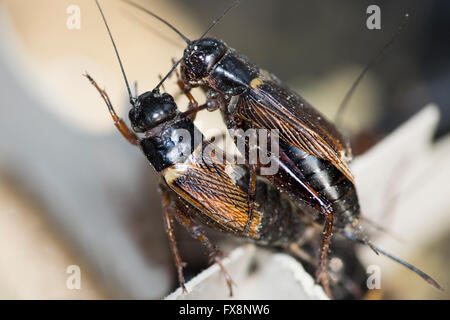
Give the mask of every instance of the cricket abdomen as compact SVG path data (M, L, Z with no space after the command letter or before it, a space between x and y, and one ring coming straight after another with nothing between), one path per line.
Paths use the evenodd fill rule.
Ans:
M303 235L309 226L311 225L307 222L311 220L302 212L300 208L285 195L280 192L267 180L259 176L256 181L255 200L257 206L256 210L261 214L261 222L258 231L259 237L255 240L258 244L268 246L286 246L293 242L298 241ZM246 193L248 189L248 175L247 175L237 183Z
M285 151L288 157L301 172L305 180L323 199L327 201L335 217L335 227L343 227L359 216L360 212L360 208L355 186L349 179L328 160L320 159L293 146L289 146Z

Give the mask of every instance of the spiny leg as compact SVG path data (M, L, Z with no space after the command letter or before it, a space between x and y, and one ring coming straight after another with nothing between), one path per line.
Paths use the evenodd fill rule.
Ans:
M332 235L332 232L334 216L332 212L329 212L326 217L326 220L323 232L322 240L320 248L319 265L316 274L316 281L321 283L327 295L331 298L331 292L329 288L327 264L328 252Z
M195 99L190 92L190 89L186 89L186 88L177 70L175 68L174 72L176 73L177 79L177 83L180 89L182 94L186 95L189 101L188 108L188 110L181 114L183 115L181 116L188 117L193 121L194 121L198 112L205 109L210 108L211 103L206 103L202 105L199 106L197 101ZM164 91L167 92L166 87L165 89L164 84L161 85ZM162 80L162 76L160 74L159 76L160 80ZM173 58L172 61L174 61Z
M210 257L215 261L220 268L225 278L231 296L233 295L232 286L233 282L230 276L224 267L220 258L223 254L214 246L206 236L201 226L196 223L187 212L180 209L185 207L180 204L176 209L175 213L175 217L180 224L182 224L191 235L193 237L198 240L206 247L209 252Z
M175 203L170 199L170 192L168 189L162 188L162 203L164 223L165 229L168 236L171 250L175 263L177 270L179 283L183 291L183 293L187 293L183 272L184 263L183 263L178 251L173 226L173 221L172 214L175 210L174 207Z
M356 298L359 298L363 296L363 293L354 280L347 276L347 275L343 273L339 275L338 282L330 276L331 284L335 285L342 284L343 287ZM318 267L317 260L311 255L301 247L299 243L291 243L288 248L290 253L301 260L303 262L305 262L316 268ZM342 259L337 257L335 258Z
M86 73L85 76L98 91L105 102L111 115L115 125L120 132L130 143L134 145L138 145L139 138L136 135L126 124L122 119L118 117L113 107L109 97L107 93L102 89L98 85L95 81L90 75Z
M193 121L194 121L196 116L199 111L210 108L209 107L209 104L207 103L204 104L199 106L197 106L194 108L188 108L188 110L180 114L182 115L179 116L183 117L187 117Z
M307 252L301 248L300 244L298 243L292 243L288 248L290 253L297 257L303 261L308 263L316 268L316 270L319 270L319 266L321 262L318 263L316 259ZM321 283L324 290L327 295L331 300L332 296L332 295L328 280L328 272L326 272L321 275L320 274L320 279L316 281ZM325 268L327 267L325 264Z
M191 88L188 88L183 81L178 71L175 69L174 71L176 75L177 79L177 84L180 89L181 93L185 95L188 98L189 102L188 106L188 110L184 112L184 116L188 117L193 121L195 121L197 114L204 109L208 109L209 111L213 111L220 108L220 103L216 96L212 91L208 91L207 96L206 103L199 105L198 103L191 93ZM172 59L172 63L176 63L174 59Z
M295 166L290 158L283 151L279 150L279 157L272 157L275 161L279 161L280 169L282 168L299 182L317 203L315 206L325 218L325 222L320 249L319 266L316 273L316 282L321 282L325 290L326 291L330 292L328 287L327 266L327 259L328 251L332 235L333 222L334 216L330 205L327 200L322 198L318 193L318 192L302 179L298 179L295 177L303 177L303 173Z
M188 108L188 110L194 110L198 108L198 103L194 97L191 92L191 88L187 87L183 81L178 70L175 69L174 72L177 78L177 84L182 93L186 96L189 101ZM195 112L190 116L192 121L194 121L196 117L197 113L198 112ZM172 59L172 63L174 64L176 63L175 59Z

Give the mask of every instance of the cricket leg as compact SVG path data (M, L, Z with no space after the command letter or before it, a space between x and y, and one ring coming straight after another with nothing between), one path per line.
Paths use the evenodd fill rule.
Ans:
M329 287L328 278L327 261L329 248L332 235L332 232L334 216L332 212L329 212L327 215L323 233L322 242L321 241L319 260L319 266L316 272L316 282L321 283L327 295L331 298L331 292Z
M179 284L183 291L183 293L187 293L183 272L183 268L184 264L179 254L176 242L173 226L173 219L172 215L174 212L176 205L170 196L170 190L166 189L162 191L162 203L164 223L165 229L168 236L170 247L175 263L177 269Z
M195 111L196 112L191 112L190 115L191 120L194 121L199 110L195 109L197 109L199 105L195 98L193 96L191 92L191 88L187 87L183 81L178 71L175 69L174 71L177 78L177 84L181 91L187 98L189 101L188 107L188 111L190 110L197 110ZM171 60L174 64L176 63L174 59Z
M183 225L190 234L194 238L200 241L206 248L209 252L210 257L215 261L220 268L225 278L231 296L233 295L232 286L233 282L230 276L224 267L220 258L223 254L210 241L206 236L201 226L194 221L189 214L181 210L182 206L180 205L177 209L175 213L175 217L178 222Z

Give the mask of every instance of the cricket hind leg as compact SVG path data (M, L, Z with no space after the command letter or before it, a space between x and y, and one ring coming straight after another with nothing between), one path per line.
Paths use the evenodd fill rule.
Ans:
M173 214L176 210L175 206L175 202L171 199L170 194L170 190L164 187L160 187L162 194L162 203L164 223L165 229L168 236L170 247L174 260L177 271L179 284L183 291L183 293L187 293L183 271L184 264L179 254L176 242L173 226Z
M306 192L312 200L307 200L309 205L313 207L318 211L325 221L324 224L321 245L320 244L319 264L316 273L316 282L322 284L326 293L330 296L329 284L328 283L327 264L328 252L331 241L334 221L334 213L331 205L329 201L318 193L306 180L303 174L294 163L290 157L281 149L279 152L279 159L280 171L283 170L286 174L287 178L295 184L299 186L298 189Z
M221 270L225 278L227 285L229 289L230 297L233 296L233 292L232 288L233 282L231 277L228 273L224 267L220 258L223 254L216 246L212 244L206 235L203 229L197 222L193 220L190 214L186 210L184 205L177 200L177 205L174 213L175 218L180 224L184 226L186 230L190 233L192 237L198 240L205 246L208 251L211 258L217 264Z
M292 243L289 247L289 252L298 258L309 264L314 267L315 271L315 275L316 283L320 283L322 286L324 291L331 300L333 297L329 282L328 261L328 257L329 249L331 241L332 233L332 225L333 215L331 212L329 215L331 221L326 221L324 229L321 236L321 242L319 252L319 259L318 259L306 251L302 249L300 243Z
M329 263L328 271L329 279L329 286L333 299L362 299L367 290L365 283L367 274L365 268L358 258L356 251L356 245L344 238L340 237L335 237L330 246L330 252L328 257ZM318 270L317 247L320 243L322 230L314 227L300 239L295 242L291 243L287 249L289 253L300 261L307 272L313 275Z
M330 243L331 242L333 225L334 216L332 212L327 214L327 215L323 231L322 239L320 247L319 264L316 273L316 282L321 283L323 287L325 292L330 298L332 297L330 287L329 289L328 272L328 255Z

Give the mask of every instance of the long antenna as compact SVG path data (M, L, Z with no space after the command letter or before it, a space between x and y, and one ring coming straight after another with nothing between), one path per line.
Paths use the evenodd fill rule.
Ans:
M240 3L240 0L237 0L231 5L216 19L213 22L202 35L197 41L201 40L208 34L210 30L218 24L223 18L227 13ZM156 86L154 90L159 90L159 88L171 74L183 60L184 59L186 58L184 54L183 57L178 60L173 66L169 72L168 72L164 78L163 77L157 86ZM122 1L129 2L128 0L124 0Z
M338 127L341 124L343 111L348 105L349 101L358 85L359 85L363 78L366 74L378 61L382 57L385 52L385 50L393 44L398 36L402 33L409 21L409 14L405 14L404 20L403 22L392 37L381 49L376 55L366 66L356 79L351 87L346 94L337 111L335 119L335 122Z
M168 73L163 77L155 88L155 89L153 90L158 91L160 87L167 79L177 67L183 60L185 58L184 54L183 57L178 60L172 67Z
M184 34L167 21L161 17L149 10L141 6L140 5L128 0L122 0L122 1L127 3L148 14L152 16L162 22L167 26L173 30L175 32L188 44L192 43L191 42L191 40L187 38Z
M178 34L188 45L194 43L190 40L171 24L165 20L149 10L131 1L127 0L121 0L149 14L159 20L165 24ZM237 0L231 5L216 19L213 22L202 35L197 41L203 39L223 18L227 13L240 3L241 0ZM154 90L158 91L160 86L163 84L172 73L182 61L186 57L184 56L178 60L172 67L168 73L162 78Z
M135 99L132 94L128 81L120 56L111 32L108 24L105 17L102 9L98 1L99 0L95 0L97 6L101 14L103 20L108 32L108 34L110 38L114 48L121 70L127 89L129 97L130 102L133 106L135 103Z
M431 277L419 269L412 265L400 259L381 249L372 244L370 244L366 241L362 239L358 238L351 234L347 232L344 232L344 236L349 239L356 242L363 244L370 247L371 246L375 248L379 253L404 266L417 274L430 284L440 290L443 290L441 286Z
M236 0L233 4L228 7L219 17L212 22L212 23L207 29L201 36L199 39L199 40L204 38L211 30L212 29L223 19L225 15L240 3L240 0Z

